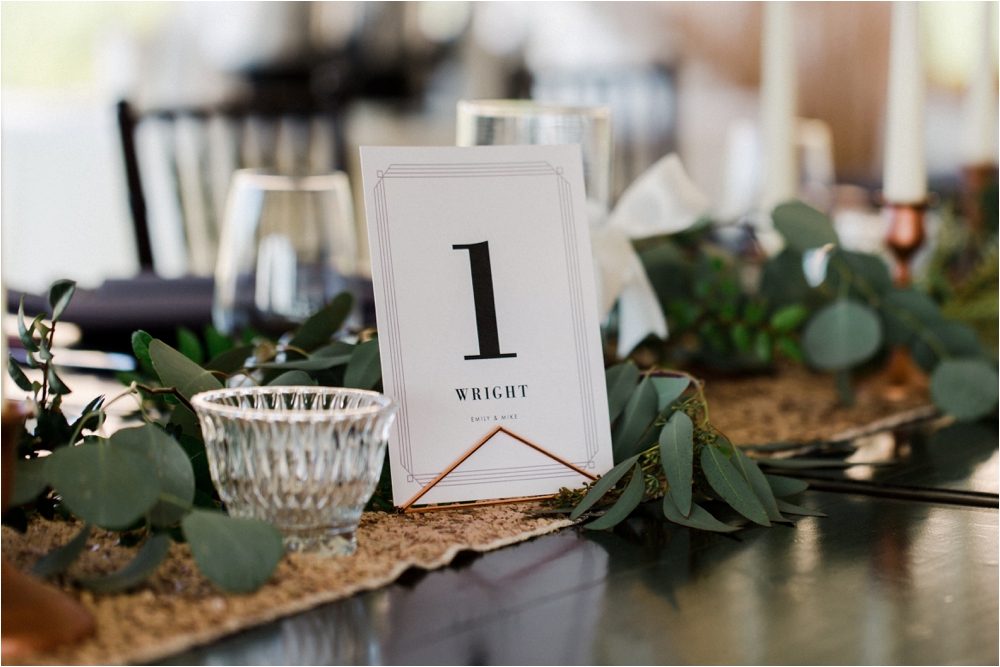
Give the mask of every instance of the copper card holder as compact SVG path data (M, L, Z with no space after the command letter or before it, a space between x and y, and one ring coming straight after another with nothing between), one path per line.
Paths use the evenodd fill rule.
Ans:
M453 462L432 481L406 502L398 508L401 513L423 513L435 511L487 506L542 500L552 498L555 494L521 497L493 500L486 500L419 507L413 507L422 497L495 436L501 432L515 439L592 481L596 481L597 477L560 457L501 426L496 428Z

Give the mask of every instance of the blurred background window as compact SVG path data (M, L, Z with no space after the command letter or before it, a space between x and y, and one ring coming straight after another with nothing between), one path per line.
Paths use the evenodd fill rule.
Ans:
M612 108L615 140L612 197L669 150L677 150L695 182L713 198L716 216L732 219L747 213L759 195L760 137L757 123L762 10L759 3L393 2L4 2L0 6L2 37L2 274L7 287L40 293L54 278L70 276L88 288L147 269L165 278L212 275L232 172L240 167L260 167L287 173L345 170L355 193L360 275L366 275L368 254L356 147L365 144L454 144L457 99L525 97L571 105L605 104ZM888 54L890 4L833 2L795 4L803 197L828 210L840 201L860 202L879 188ZM997 56L997 2L930 2L920 4L927 71L927 158L933 186L956 181L962 162L962 98L977 61L973 46L982 36L991 40L994 68Z

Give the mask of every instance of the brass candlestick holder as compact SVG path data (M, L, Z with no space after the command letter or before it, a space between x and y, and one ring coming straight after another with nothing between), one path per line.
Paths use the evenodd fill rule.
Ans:
M885 241L895 260L893 268L894 282L897 288L909 288L912 284L912 259L926 240L924 221L927 201L908 204L883 203L883 214L890 217L889 229ZM882 395L889 400L902 400L915 391L920 391L927 387L927 378L915 364L907 347L898 344L891 351L888 364L880 382Z

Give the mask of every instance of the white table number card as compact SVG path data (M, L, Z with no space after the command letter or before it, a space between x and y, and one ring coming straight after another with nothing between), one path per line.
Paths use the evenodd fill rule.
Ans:
M400 506L499 426L596 476L612 468L612 450L580 149L575 146L410 147L362 147L361 153L384 390L401 404L389 446L394 499ZM418 504L511 498L556 493L560 487L578 487L589 479L500 431L422 496Z

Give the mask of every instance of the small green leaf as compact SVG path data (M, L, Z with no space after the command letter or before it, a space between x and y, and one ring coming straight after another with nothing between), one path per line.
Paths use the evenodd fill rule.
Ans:
M746 352L750 350L752 343L752 336L749 328L743 324L735 324L730 331L730 336L736 349L741 352Z
M63 503L78 517L107 529L122 529L128 527L145 514L156 503L159 493L159 482L156 462L149 454L116 445L105 438L90 437L82 445L59 448L46 459L45 475L49 483L63 499Z
M616 503L603 515L584 527L591 530L602 530L613 527L626 518L641 502L644 492L645 485L643 471L637 461L634 466L632 476L628 485Z
M246 361L254 353L254 347L251 345L243 345L223 352L215 356L204 366L206 370L217 371L230 375L243 368Z
M195 363L201 365L204 360L204 355L201 344L196 334L186 327L178 327L176 332L178 344L178 350L186 357Z
M690 384L690 379L686 377L674 377L650 376L650 379L656 389L658 398L657 411L661 412L683 394Z
M142 427L121 429L113 434L110 439L114 445L133 450L153 457L156 463L159 482L159 500L148 512L149 521L155 526L167 526L176 524L189 509L194 499L195 487L194 472L188 456L182 447L159 427L151 424L146 424Z
M830 218L818 210L798 200L792 200L778 205L772 213L775 228L784 238L788 247L799 252L823 246L829 243L838 244L839 241Z
M772 355L772 340L770 334L764 330L759 330L754 339L754 345L755 355L765 364L770 363Z
M882 330L880 321L872 309L858 302L849 300L838 300L820 310L808 323L803 333L802 340L807 359L814 367L824 370L843 370L864 362L876 353L882 342Z
M92 527L89 523L85 524L79 533L68 543L55 549L44 556L38 561L32 570L33 575L42 578L46 578L63 572L76 560L85 547Z
M153 339L149 344L149 353L153 367L157 373L164 387L174 387L188 400L197 393L223 388L222 384L214 375L158 339Z
M316 384L308 374L300 370L293 370L281 374L269 382L267 386L315 386Z
M660 433L659 446L661 462L671 494L678 509L686 517L690 514L693 466L693 423L688 415L678 411L673 414Z
M808 483L803 480L788 477L771 475L764 475L776 498L786 497L798 494L804 491L808 488Z
M207 325L204 330L204 336L206 343L208 358L215 358L224 353L234 349L235 343L232 339L222 333L212 325Z
M47 370L47 375L50 393L57 395L65 395L71 393L71 391L63 382L60 377L56 374L54 366L50 365Z
M347 292L343 292L335 297L328 305L311 316L301 327L288 344L291 346L299 348L309 352L328 342L333 335L339 330L350 313L353 306L353 296Z
M780 309L771 316L770 323L771 327L778 332L785 332L793 330L803 323L807 317L809 312L807 308L800 304L791 304Z
M144 581L162 564L169 552L171 540L167 533L158 533L149 537L137 555L125 566L119 571L101 576L81 578L77 580L84 588L100 593L114 593L123 591L136 586Z
M265 522L253 519L233 518L218 512L195 509L182 520L183 534L202 573L222 589L235 593L249 592L258 588L268 580L280 561L284 548L281 535L276 528Z
M630 362L626 362L607 369L606 374L607 394L609 406L609 422L613 424L625 408L630 398L635 391L639 378L639 371L635 364Z
M153 339L151 335L142 330L138 330L132 333L131 342L133 353L140 362L144 362L148 367L152 367L152 363L149 352L149 344Z
M25 325L24 318L24 307L25 295L21 296L17 317L17 322L19 337L24 348L29 352L38 352L38 347L32 333L35 325L34 321L30 327Z
M32 382L29 380L12 354L8 353L7 366L8 373L18 387L25 391L32 392L33 388Z
M48 298L49 303L52 308L52 314L51 318L52 322L58 322L72 298L76 288L76 283L71 280L60 280L53 283L50 288Z
M764 526L771 526L765 509L742 476L737 470L715 446L707 445L702 448L701 455L702 469L710 486L719 496L739 513L754 522Z
M972 421L986 416L996 409L998 402L998 386L1000 379L993 365L980 359L945 359L935 369L930 378L930 390L933 401L943 411L961 421Z
M787 336L780 336L777 340L777 344L778 348L786 357L795 362L800 363L804 363L804 354L798 342Z
M665 517L670 521L679 525L705 531L727 533L737 531L737 527L730 526L717 520L708 512L696 503L692 503L689 516L683 516L668 493L663 500L662 506Z
M16 507L33 501L49 486L45 476L45 458L22 459L18 458L15 463L14 487L10 502L10 507Z
M353 352L346 368L344 378L344 386L350 388L373 389L381 378L381 370L378 338L374 338L357 346Z
M827 515L821 512L803 507L778 499L776 501L777 505L781 512L788 514L796 515L822 517L826 517Z
M636 446L641 440L657 416L658 395L651 380L648 376L642 380L627 404L621 417L615 427L612 438L614 459L618 461L625 459L633 454Z
M773 492L764 475L753 461L738 448L734 448L734 454L729 462L738 470L766 511L768 518L772 521L782 521L783 518L778 510Z
M638 454L625 460L615 466L605 474L601 476L580 503L576 507L570 515L570 520L576 520L596 503L610 490L638 459Z

